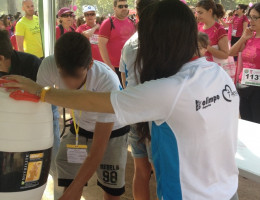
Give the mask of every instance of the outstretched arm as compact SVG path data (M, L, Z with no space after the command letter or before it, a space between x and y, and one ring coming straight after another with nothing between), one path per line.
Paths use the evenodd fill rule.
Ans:
M99 93L87 91L51 89L46 94L45 98L46 102L56 105L77 110L104 113L115 113L118 121L123 125L134 124L140 122L156 121L159 123L165 122L174 110L179 97L186 83L185 81L181 81L178 79L169 78L167 79L163 79L148 81L135 87L128 87L122 91L114 91L111 93ZM17 81L17 82L3 84L2 87L9 88L15 87L19 89L27 91L33 94L39 94L43 87L30 80L20 76L7 76L6 78Z
M98 93L86 91L70 90L64 90L56 89L52 88L51 90L47 92L45 97L45 101L51 104L67 108L92 112L114 113L114 111L110 99L110 93ZM11 88L15 88L30 92L32 94L39 94L44 87L27 78L20 76L12 75L14 76L8 76L4 78L11 80L15 80L17 82L12 82L4 84L0 87ZM14 89L12 89L6 89L10 91Z

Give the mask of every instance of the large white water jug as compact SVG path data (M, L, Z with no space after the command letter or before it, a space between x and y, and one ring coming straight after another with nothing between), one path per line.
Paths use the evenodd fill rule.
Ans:
M8 93L1 89L0 90L0 200L41 200L46 184L50 168L51 154L51 150L53 143L53 120L51 106L46 103L37 103L26 101L17 101L10 98Z

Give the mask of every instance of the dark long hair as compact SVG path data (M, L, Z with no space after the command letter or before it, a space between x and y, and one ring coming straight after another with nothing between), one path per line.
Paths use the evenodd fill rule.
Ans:
M139 16L139 18L142 12L143 12L145 8L151 4L156 3L154 2L159 2L159 0L137 0L137 4L136 7L137 13Z
M138 28L139 44L135 69L136 73L140 73L140 82L143 83L147 81L170 77L176 74L184 64L190 61L194 55L199 55L198 44L198 38L197 24L194 15L189 7L180 1L178 0L163 0L150 5L140 14L140 20ZM146 138L150 138L148 123L139 123L137 126L137 131L143 140Z

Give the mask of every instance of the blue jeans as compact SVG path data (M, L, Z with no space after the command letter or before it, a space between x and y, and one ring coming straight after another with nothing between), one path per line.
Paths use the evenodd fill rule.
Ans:
M61 196L62 192L63 191L58 191L57 183L58 179L57 178L57 174L55 160L57 154L59 149L60 143L60 130L59 121L60 115L57 106L52 105L53 119L53 123L54 141L52 151L52 157L51 164L50 173L53 178L54 184L54 200L56 200Z

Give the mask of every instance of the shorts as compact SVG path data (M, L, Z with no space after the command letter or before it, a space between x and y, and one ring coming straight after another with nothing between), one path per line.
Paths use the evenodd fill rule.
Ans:
M127 160L128 134L113 138L110 139L102 161L98 168L96 172L98 179L97 184L107 193L113 196L121 196L125 191L125 174L126 164ZM64 187L68 187L71 183L77 174L82 164L68 163L67 158L67 151L66 144L74 144L76 136L69 131L68 131L66 135L62 138L58 154L56 158L56 162L58 177L58 182L59 186ZM87 152L89 153L93 140L79 134L79 144L88 146Z
M241 38L240 37L236 37L232 36L231 42L231 46L232 46L237 42L239 42L237 41ZM236 56L234 56L234 61L237 61L238 59L238 57Z
M148 157L150 163L152 163L152 159L151 142L147 139L144 143L140 142L139 143L140 137L137 133L135 129L134 125L132 125L131 128L129 135L128 142L129 140L129 145L131 146L132 154L133 158L143 158Z
M119 79L121 84L122 84L122 80L121 73L119 70L119 67L115 67L115 72L117 75Z
M238 42L241 37L236 37L232 36L231 42L231 46L232 46L236 43Z

